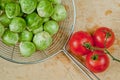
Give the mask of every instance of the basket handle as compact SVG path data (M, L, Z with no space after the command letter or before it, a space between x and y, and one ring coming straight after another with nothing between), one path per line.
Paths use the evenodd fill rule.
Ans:
M64 49L63 51L68 58L79 68L79 70L83 71L81 72L85 74L84 75L88 78L90 79L88 80L101 80L92 72L84 65L74 58L69 52Z

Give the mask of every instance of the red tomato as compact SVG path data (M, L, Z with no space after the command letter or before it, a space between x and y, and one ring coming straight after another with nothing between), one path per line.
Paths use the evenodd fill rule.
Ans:
M101 51L95 50L97 51L94 51L90 53L86 56L86 65L88 68L89 69L93 72L97 73L105 71L108 67L109 65L109 59L107 55L102 51Z
M93 46L93 40L90 34L86 32L82 31L77 31L79 32L75 32L71 37L69 43L69 47L73 54L74 53L76 55L82 55L80 56L85 55L91 51L85 47L84 44L87 43L92 46Z
M103 48L105 48L106 45L106 48L110 48L108 47L112 46L113 42L114 44L115 36L112 30L106 27L101 27L99 28L94 32L93 36L95 45L98 47Z

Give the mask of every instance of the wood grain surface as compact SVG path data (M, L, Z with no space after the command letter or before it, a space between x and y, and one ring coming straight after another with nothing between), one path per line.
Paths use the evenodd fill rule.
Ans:
M60 53L54 57L51 58L46 61L41 63L28 65L24 65L12 63L2 59L0 59L0 80L84 80L83 78L84 76L80 70L63 54L65 53ZM112 55L113 55L118 58L120 58L120 19L120 0L75 0L76 7L77 11L77 16L76 20L75 31L81 30L88 31L92 33L95 29L102 26L106 26L109 27L115 32L116 40L113 46L109 49ZM111 59L110 65L108 69L106 71L102 73L96 74L101 80L120 80L120 63L116 62ZM85 80L87 80L86 78Z

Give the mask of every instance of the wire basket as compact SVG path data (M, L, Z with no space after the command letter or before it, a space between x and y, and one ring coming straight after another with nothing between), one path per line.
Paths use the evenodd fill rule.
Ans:
M43 51L38 51L31 56L32 57L25 58L21 56L19 49L19 43L18 43L14 46L9 46L5 45L0 39L0 57L1 57L12 62L18 63L25 64L35 63L43 61L49 58L50 57L55 55L63 49L63 47L68 39L72 31L74 22L75 22L75 11L74 7L75 9L74 1L72 0L62 0L62 3L65 7L67 11L67 17L64 21L60 22L59 23L60 26L59 29L58 33L56 34L52 37L53 39L53 41L50 47Z

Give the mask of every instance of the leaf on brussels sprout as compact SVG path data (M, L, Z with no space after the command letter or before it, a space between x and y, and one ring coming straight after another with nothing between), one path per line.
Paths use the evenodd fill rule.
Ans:
M23 17L24 13L23 12L19 12L21 13L17 16L19 17Z
M31 41L33 36L33 33L29 31L25 30L20 34L20 41Z
M43 31L43 25L41 25L41 26L34 30L33 29L33 34L35 34L39 33Z
M0 17L0 22L6 27L8 27L10 23L11 20L8 18L6 14L2 14Z
M43 23L44 23L50 20L50 17L43 17Z
M20 17L16 17L14 18L13 18L9 26L10 30L10 31L17 32L22 32L26 27L26 23L24 19Z
M27 26L28 30L31 31L32 31L38 28L40 24L41 25L43 22L42 18L38 15L36 14L38 13L33 12L35 13L28 14L26 18Z
M19 2L21 6L22 12L26 13L27 14L31 14L36 8L37 4L37 0L19 0Z
M10 45L14 45L18 42L19 38L19 35L16 33L12 32L8 30L6 30L3 35L2 38L2 40L5 44Z
M4 33L5 29L3 25L0 23L0 38Z
M61 0L48 0L50 1L54 4L61 4Z
M39 2L39 3L37 7L37 11L39 15L39 16L44 17L50 17L53 13L53 7L52 3L47 0L42 0L40 1Z
M19 15L20 13L20 8L19 4L11 2L9 4L8 2L5 6L5 11L8 18L13 18Z
M33 42L36 46L38 50L44 50L49 47L52 42L52 39L50 35L48 35L50 34L44 31L36 34L35 35L33 38Z
M35 45L31 42L25 41L27 42L21 42L19 46L21 55L25 57L30 57L34 52L35 54L36 49Z
M37 0L38 2L42 0Z
M0 9L4 10L5 9L5 5L8 3L14 1L12 0L0 0Z
M4 13L4 12L5 11L0 9L0 16Z
M57 32L59 28L59 26L57 22L52 20L49 21L44 24L44 30L50 34L50 35L54 35L56 32L57 34Z
M67 17L67 13L65 7L63 5L57 4L59 5L55 5L54 10L54 12L52 16L51 15L52 19L53 19L57 21L59 21L63 20Z

